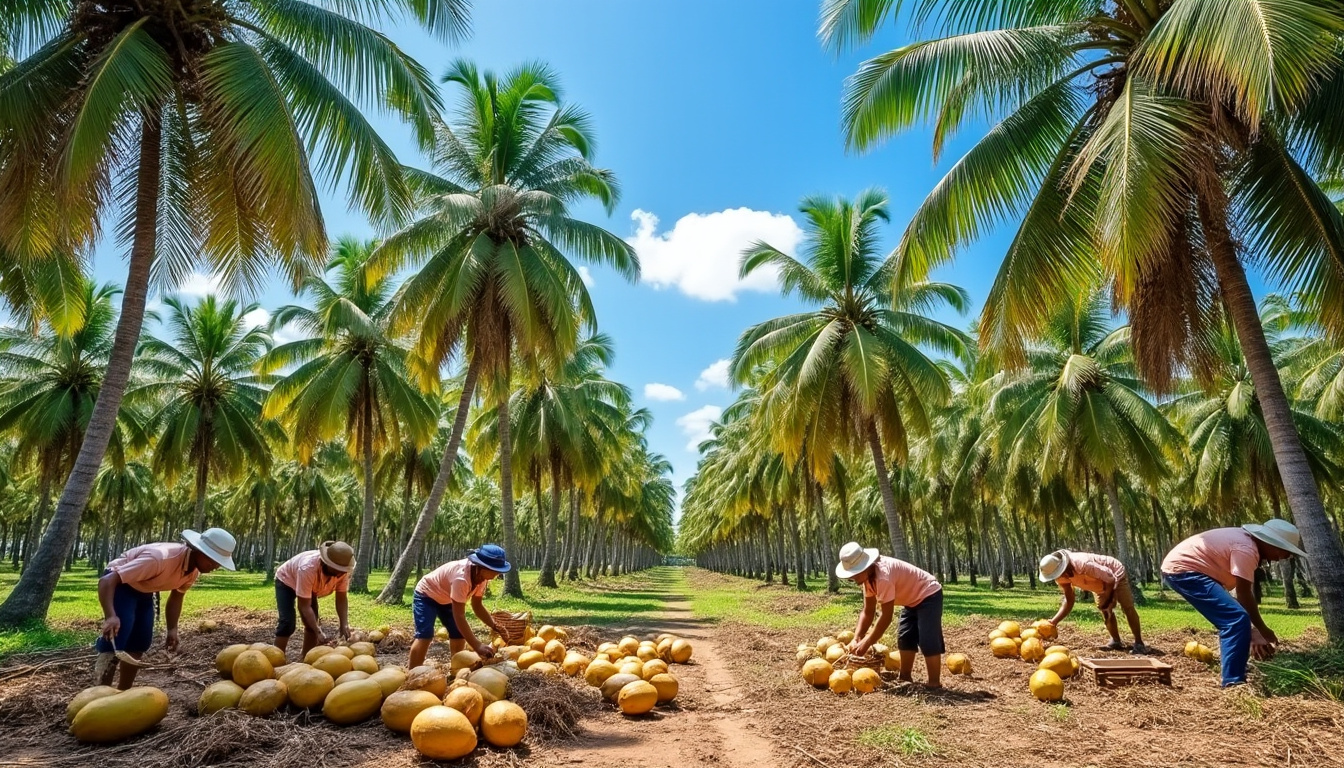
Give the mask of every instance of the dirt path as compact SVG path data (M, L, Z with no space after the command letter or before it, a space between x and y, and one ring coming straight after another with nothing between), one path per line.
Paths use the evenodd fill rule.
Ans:
M673 668L680 681L679 708L632 720L611 712L586 722L583 738L547 756L554 765L583 765L598 768L685 768L689 766L725 766L729 768L769 768L781 763L763 725L757 721L752 710L743 708L741 689L734 682L724 658L724 639L709 625L693 619L684 576L678 575L675 581L651 590L661 594L665 608L651 623L641 623L614 631L642 635L649 632L673 632L691 641L695 650L691 664Z

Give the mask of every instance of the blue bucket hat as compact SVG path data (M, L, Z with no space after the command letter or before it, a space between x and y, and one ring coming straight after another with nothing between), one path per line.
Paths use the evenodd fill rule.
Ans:
M486 544L468 553L467 557L472 563L499 573L505 573L511 570L511 564L507 561L505 550L496 544Z

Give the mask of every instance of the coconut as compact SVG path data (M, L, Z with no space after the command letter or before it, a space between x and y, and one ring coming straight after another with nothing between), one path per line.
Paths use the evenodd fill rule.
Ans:
M1047 669L1039 669L1032 674L1029 683L1029 687L1032 694L1041 701L1057 701L1063 698L1064 686L1062 679L1054 672Z
M91 702L101 698L118 694L120 690L111 686L95 686L82 691L71 700L67 707L66 718L67 724L72 723L79 711ZM230 681L221 681L206 688L207 691L218 686L230 686L238 691L240 697L243 689ZM237 697L233 697L232 703L225 706L236 706ZM202 702L206 698L203 693Z
M1072 662L1068 654L1051 653L1046 655L1039 665L1038 669L1051 671L1061 678L1072 676L1073 671Z
M886 671L898 671L900 668L900 658L899 651L889 651L883 658L883 666Z
M637 651L639 646L639 640L630 636L624 636L617 645L619 652L626 656L634 655Z
M399 667L393 666L386 666L371 675L368 679L378 682L383 691L385 697L400 689L406 681L407 673Z
M286 685L278 680L267 679L258 682L247 688L238 703L238 707L250 715L261 717L268 716L287 703L288 695Z
M264 654L271 664L273 668L282 666L287 664L288 660L284 651L276 646L268 643L253 643L248 650L256 650Z
M878 643L871 646L871 652L884 657L891 650L886 644Z
M488 667L476 671L471 674L469 681L487 690L494 699L504 699L508 698L509 680L505 674L493 668Z
M216 668L220 675L229 679L232 675L233 665L239 655L249 649L245 644L234 644L223 649L217 654L216 661Z
M561 669L556 664L549 662L540 662L531 666L527 671L529 674L539 674L552 677L561 675Z
M453 654L450 663L450 668L452 672L456 672L461 669L474 669L480 666L481 662L480 656L474 652L469 650L464 650Z
M331 646L323 645L316 645L304 654L303 662L311 665L315 664L317 660L330 653L335 652Z
M509 748L518 744L526 736L528 720L525 711L518 705L508 701L498 701L486 707L480 721L481 734L487 742L496 747Z
M323 714L327 720L339 725L352 725L368 719L378 712L383 701L381 685L371 679L362 679L335 686L327 696L323 705Z
M677 638L668 637L658 641L656 648L659 657L666 661L670 661L671 653L671 647Z
M352 658L333 651L321 656L317 661L313 663L313 667L328 673L335 679L354 669Z
M684 664L689 662L693 654L693 647L689 641L682 639L676 639L671 646L671 661L678 664Z
M221 710L237 707L245 691L242 687L229 680L215 682L206 687L198 701L198 715L207 716Z
M386 633L376 630L374 630L369 633L368 638L369 642L376 644L380 643L386 638Z
M846 646L836 643L828 648L825 653L825 659L833 664L848 654Z
M545 661L545 655L542 651L528 650L520 655L517 661L519 669L525 670L537 663Z
M1036 638L1040 635L1034 627L1030 627L1021 630L1020 638L1025 641L1029 639Z
M617 704L624 714L633 716L648 713L658 702L658 691L651 683L641 680L629 683L621 689L617 697Z
M647 680L658 691L657 704L663 704L673 700L677 695L679 691L679 683L676 677L669 673L662 673L653 676Z
M656 659L643 664L641 676L643 679L648 680L654 676L660 674L669 673L669 668L668 664L660 659Z
M801 665L810 659L819 657L818 652L813 648L809 646L806 649L798 651L796 655L796 664Z
M1189 640L1184 647L1184 655L1191 658L1198 658L1200 645L1197 640Z
M448 642L451 638L451 637L448 631L445 627L440 626L434 633L434 640L441 642Z
M643 679L643 671L644 663L636 659L632 659L624 662L618 666L619 672L627 674L635 674L638 678Z
M426 709L417 714L412 722L410 733L413 744L420 753L434 760L454 760L470 754L478 744L475 728L462 712L446 706L435 706Z
M568 675L574 677L581 675L591 661L589 658L576 651L569 651L562 663L562 669Z
M855 633L849 630L845 630L836 635L836 641L842 644L847 644L851 642L855 639Z
M365 641L363 642L353 642L350 647L355 656L375 656L377 651L375 644Z
M604 682L600 688L601 693L604 699L609 702L614 702L624 686L641 678L635 675L626 673L619 673L608 678Z
M858 693L870 693L879 689L882 685L882 681L879 673L870 668L865 667L856 670L852 673L851 678L853 689Z
M377 672L380 668L375 657L368 655L357 655L351 661L353 670L367 673L371 675Z
M646 662L660 658L657 648L652 645L642 645L638 650L636 654L639 659Z
M546 641L540 637L533 637L525 642L526 649L540 652L544 652Z
M1002 658L1007 658L1018 657L1020 653L1018 646L1011 638L1004 637L995 639L991 644L991 651L995 657Z
M557 639L552 639L545 644L543 651L546 660L557 664L562 662L565 656L567 650L564 644Z
M450 691L443 699L443 704L463 713L475 728L478 724L485 707L485 700L479 691L468 686L463 686Z
M368 672L353 670L336 678L334 682L335 686L339 686L351 682L358 680L368 680L371 676Z
M274 668L264 653L257 650L246 650L239 654L233 663L232 678L237 684L246 689L256 682L274 677Z
M348 659L353 659L355 652L348 646L341 645L336 647L331 650L332 653L336 653L344 656Z
M617 644L610 642L603 642L597 648L597 653L603 653L608 654L619 651Z
M599 687L610 677L620 672L615 665L607 661L596 660L589 664L584 673L585 680L590 686Z
M824 659L810 659L803 665L801 673L804 680L813 685L819 687L827 686L829 678L833 671L832 665Z
M1046 649L1046 655L1061 653L1065 655L1070 655L1070 650L1067 646L1061 645L1053 645Z
M828 679L827 685L833 693L841 694L850 692L853 686L851 673L847 670L834 670Z
M1035 637L1030 637L1021 644L1019 651L1021 658L1028 661L1037 662L1043 659L1045 655L1045 650L1041 640Z
M1018 637L1021 633L1021 627L1018 622L1009 620L1001 623L998 627L999 630L1003 632L1006 637Z
M447 689L447 680L445 675L437 668L426 664L413 668L407 676L403 687L408 690L426 690L439 697L443 696Z
M93 699L79 709L71 724L70 730L78 741L93 743L106 743L124 740L148 731L160 722L168 714L169 702L168 696L156 687L140 686L108 696Z
M815 646L818 652L824 654L826 653L827 649L836 644L838 641L834 636L824 636L818 640Z
M440 705L440 699L428 691L420 690L395 692L384 700L380 709L381 720L388 729L398 733L409 733L414 718L423 710Z
M544 625L537 631L537 635L547 642L557 639L557 633L556 628L552 625Z
M988 640L992 643L993 640L1008 637L1002 630L996 628L988 634Z
M206 632L212 632L218 629L218 624L215 620L209 619L202 620L198 626L199 631Z
M946 658L946 665L949 671L955 675L970 675L972 672L971 660L965 655L960 653L951 653Z

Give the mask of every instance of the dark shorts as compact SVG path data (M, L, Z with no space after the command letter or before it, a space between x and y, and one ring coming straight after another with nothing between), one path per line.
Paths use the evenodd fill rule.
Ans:
M113 643L109 643L104 637L98 637L95 647L99 653L109 653L115 651L124 651L132 653L144 653L151 647L156 613L155 594L141 592L124 583L117 586L113 598L114 613L120 619L121 625Z
M436 620L442 623L448 632L450 639L463 639L463 635L457 626L452 611L452 604L442 604L416 591L413 595L412 607L415 629L414 638L419 639L433 639Z
M913 651L917 649L925 656L941 655L946 651L942 630L943 594L942 589L927 597L916 606L903 608L899 618L897 634L897 649L904 651Z
M275 633L276 637L290 637L296 630L298 621L297 608L297 596L295 590L276 579L275 584L275 590L278 613L278 621ZM314 613L320 617L318 600L314 598L311 602Z

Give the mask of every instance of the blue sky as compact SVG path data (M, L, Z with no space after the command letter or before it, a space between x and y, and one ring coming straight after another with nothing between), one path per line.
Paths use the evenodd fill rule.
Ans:
M841 84L862 58L901 43L896 30L858 52L837 57L823 50L815 37L818 0L510 0L506 3L477 0L470 39L451 49L409 26L385 31L438 76L453 57L464 56L500 72L530 59L546 62L562 76L565 99L590 111L599 138L597 163L616 172L624 188L621 203L610 217L597 207L582 214L636 243L645 266L645 279L633 286L603 268L592 267L592 291L602 329L615 338L617 358L610 375L632 387L637 404L649 406L656 418L650 437L653 448L671 459L679 486L694 470L696 455L690 447L709 419L733 399L720 374L740 332L752 323L796 309L767 282L744 286L735 281L737 253L758 236L787 249L798 236L795 211L802 196L819 193L852 195L871 184L886 188L891 197L891 240L965 143L951 145L940 170L932 165L927 134L910 133L863 157L845 152L839 125ZM998 233L975 246L938 277L967 287L977 302L983 299L1003 249L1006 233ZM362 216L348 212L343 196L330 190L323 203L331 236L374 234ZM391 118L374 119L405 163L419 162L406 129ZM94 255L97 279L124 281L125 262L119 250L105 245ZM282 279L256 300L270 310L293 300ZM199 294L211 285L203 274L184 288Z

